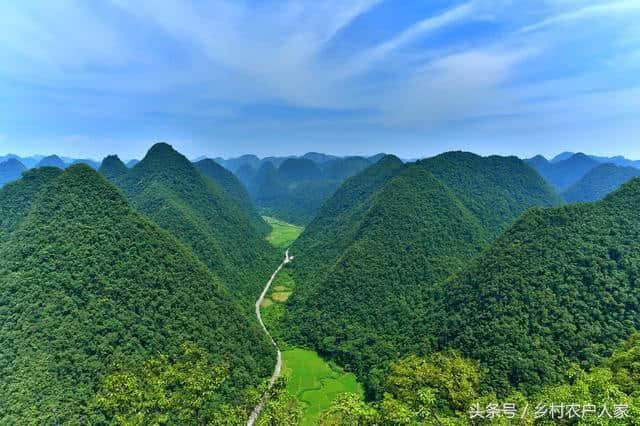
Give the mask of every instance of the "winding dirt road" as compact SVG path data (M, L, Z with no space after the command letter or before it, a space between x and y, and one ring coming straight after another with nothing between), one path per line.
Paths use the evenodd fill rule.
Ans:
M282 361L282 357L281 352L277 344L268 331L262 319L260 308L265 296L267 293L274 279L283 267L293 259L293 257L289 257L289 251L286 250L284 260L273 273L255 304L256 316L264 332L269 338L277 351L277 361L272 375L268 384L268 388L258 405L253 410L249 419L246 424L248 426L253 426L255 422L259 417L265 403L269 396L269 391L281 373Z

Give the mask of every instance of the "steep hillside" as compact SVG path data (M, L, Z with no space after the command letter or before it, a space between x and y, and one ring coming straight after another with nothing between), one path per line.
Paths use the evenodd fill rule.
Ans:
M397 158L389 156L348 180L325 205L290 250L297 257L292 267L298 285L288 304L285 321L291 328L291 341L310 345L357 373L374 395L379 391L379 377L387 361L409 353L424 353L436 349L440 324L439 287L450 275L460 271L523 211L535 205L552 206L560 200L538 174L523 162L513 157L481 157L471 154L456 152L405 165Z
M200 173L218 184L239 203L250 216L255 227L265 235L271 230L268 224L262 220L255 208L247 190L235 175L211 159L204 159L193 164Z
M489 369L489 383L492 388L504 394L512 385L525 390L535 390L542 384L561 380L568 364L579 361L584 368L594 365L619 341L640 327L640 293L637 280L640 263L640 253L637 248L640 231L640 179L635 179L597 203L572 205L550 209L535 209L525 214L458 278L453 279L444 286L442 298L446 302L441 345L458 348L470 357L478 359Z
M120 159L117 155L110 155L104 158L98 170L103 176L112 181L126 174L129 170L127 167Z
M220 277L231 293L243 301L248 310L251 306L279 259L279 255L266 241L263 235L254 226L249 213L217 183L199 173L191 162L168 145L161 143L153 146L143 160L115 181L125 192L131 200L134 207L148 216L163 228L171 232L191 249L214 273Z
M14 181L20 178L22 174L27 168L19 161L15 159L11 158L0 163L0 187L7 183Z
M93 424L105 422L104 414L90 407L104 377L117 369L140 366L144 361L162 354L171 358L182 352L180 345L190 342L204 349L213 363L228 365L230 376L221 394L227 400L269 373L274 357L272 348L252 321L248 319L221 284L191 252L168 233L130 208L120 191L86 165L74 165L54 178L55 172L43 168L27 175L26 181L8 185L0 191L0 206L17 199L30 199L29 206L20 213L21 218L5 240L0 242L0 369L0 424L20 424L26 420L35 424ZM45 181L41 191L33 190Z
M531 206L553 206L561 203L561 199L542 177L516 157L504 157L496 156L482 157L468 152L449 152L417 162L425 167L450 188L469 210L475 214L487 230L495 237L512 223L514 219Z
M245 165L238 170L237 174L245 182L254 201L264 214L276 217L291 223L302 225L309 223L326 200L330 198L344 180L369 166L371 162L361 157L338 158L311 154L309 158L321 158L322 162L318 164L307 158L291 158L284 160L278 168L271 162L265 161L257 172Z
M527 162L539 172L547 182L551 184L557 191L561 192L566 191L569 187L577 182L591 170L600 164L599 162L582 153L577 153L566 159L552 163L540 156L535 157Z
M8 236L19 224L24 218L31 207L36 195L43 187L51 182L61 174L62 170L58 168L48 167L43 167L26 171L21 179L6 185L0 192L0 242L8 237Z
M640 169L632 167L622 167L611 164L603 164L594 168L579 181L570 187L563 195L566 201L571 202L586 202L597 201L616 189L626 182L635 177L640 176Z
M56 167L62 169L66 168L67 165L56 155L53 155L45 157L43 159L39 161L35 167Z

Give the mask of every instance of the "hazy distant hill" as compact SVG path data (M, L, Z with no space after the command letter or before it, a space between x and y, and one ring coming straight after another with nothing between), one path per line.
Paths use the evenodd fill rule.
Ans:
M45 157L37 163L35 167L56 167L61 169L65 169L67 165L56 155L53 155Z
M96 170L100 167L100 163L94 160L90 159L75 159L73 160L72 160L71 164L84 164Z
M135 165L139 163L139 160L135 159L130 159L126 164L127 167L130 168L134 167Z
M635 177L640 176L640 169L632 167L622 167L607 163L598 166L593 169L580 180L563 193L564 198L569 202L589 202L598 200L602 198L619 187L626 182Z
M317 163L308 158L289 158L283 161L278 168L272 161L263 161L259 170L255 170L248 164L241 166L236 172L237 176L245 183L255 203L264 213L292 223L304 225L311 220L322 205L335 191L346 178L355 174L372 164L368 160L362 157L332 158L332 156L323 156L313 152L309 157L323 159L323 162Z
M152 147L142 161L127 172L113 181L125 191L135 208L147 215L159 225L172 233L185 244L218 276L233 295L243 302L245 307L249 310L278 261L279 255L263 238L266 224L257 229L256 222L262 218L257 218L219 184L201 174L191 162L167 144L159 143Z
M297 259L291 267L298 284L289 302L285 318L292 342L308 344L356 372L374 394L380 391L380 376L386 362L408 353L425 353L435 349L439 330L438 286L454 273L460 271L521 213L533 206L553 206L562 201L539 175L522 161L514 157L480 157L470 153L452 152L415 163L403 164L397 157L389 156L347 180L325 204L290 250Z
M567 366L575 362L586 368L596 365L623 339L640 327L640 294L637 283L637 272L640 265L640 252L637 248L640 234L640 179L635 179L597 203L569 205L551 209L534 209L526 213L459 277L451 279L443 288L444 316L439 328L442 332L441 345L460 349L465 355L480 360L489 370L489 382L494 389L504 393L512 386L533 391L541 384L560 381L565 377Z
M19 161L13 158L0 162L0 187L7 183L11 182L20 178L22 174L27 168Z
M555 188L560 192L566 191L569 187L577 182L591 170L600 164L599 162L582 153L578 153L560 161L550 162L540 155L526 161L533 167Z
M111 422L105 414L92 405L106 375L121 369L137 369L150 359L165 353L171 362L183 351L179 346L190 341L202 348L213 363L227 365L230 376L224 385L221 401L235 403L234 396L267 375L274 362L273 348L259 328L232 299L221 283L191 251L167 232L131 208L118 189L85 165L74 165L65 170L41 168L28 172L23 179L5 186L0 192L0 324L0 396L0 424L103 424ZM198 377L184 377L179 380L202 380ZM126 386L136 386L133 377Z
M104 158L98 170L101 174L111 181L113 181L119 178L124 175L129 171L127 167L120 159L117 155L110 155Z
M623 156L618 156L608 157L600 156L588 155L588 157L601 163L609 163L625 167L633 167L640 168L640 161L629 160ZM563 152L549 161L555 163L569 158L576 154L571 152Z

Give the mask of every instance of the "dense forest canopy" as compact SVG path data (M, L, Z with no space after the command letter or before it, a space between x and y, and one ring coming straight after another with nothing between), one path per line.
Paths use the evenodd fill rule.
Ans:
M326 204L292 247L292 253L297 256L293 270L299 285L290 300L285 317L293 341L308 344L359 374L374 395L380 391L380 376L385 363L405 353L423 353L436 349L442 310L438 303L438 285L451 275L461 270L522 212L533 206L553 206L560 202L559 198L537 173L515 157L481 157L467 153L453 152L415 163L404 164L394 156L388 156L346 182Z
M163 228L171 232L194 252L243 304L249 310L274 266L278 264L279 254L264 240L264 232L268 225L251 211L218 183L201 174L192 163L167 144L159 143L151 148L144 159L113 181L125 192L134 207L146 215Z
M481 360L490 371L488 384L495 390L505 392L512 386L525 390L534 390L545 383L560 381L567 363L578 362L586 368L596 365L618 341L625 338L640 326L640 296L637 280L640 263L640 253L637 249L640 236L640 179L635 179L598 203L570 205L551 209L534 209L525 214L466 270L446 283L442 291L446 317L441 338L441 345L458 348L470 357Z
M211 159L203 159L193 164L200 173L219 185L240 204L249 215L255 227L265 235L270 231L270 227L263 221L255 208L247 190L235 175Z
M228 367L229 377L217 390L222 401L234 401L244 388L254 385L269 373L274 361L273 349L256 324L247 317L222 284L192 252L168 233L132 209L119 190L86 165L73 165L65 171L44 168L27 172L24 178L0 190L0 209L2 213L0 248L0 343L0 424L18 424L26 420L43 424L85 424L109 421L109 414L93 405L104 378L119 368L133 368L158 355L179 356L185 343L192 343L203 349L209 363Z

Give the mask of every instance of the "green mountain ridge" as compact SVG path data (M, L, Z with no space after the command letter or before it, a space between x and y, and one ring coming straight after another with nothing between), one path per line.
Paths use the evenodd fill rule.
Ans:
M0 231L0 319L0 377L0 424L17 424L25 421L43 424L101 424L109 419L91 404L104 377L119 368L136 367L149 358L162 354L170 357L181 353L180 345L189 341L205 349L213 362L227 365L231 375L220 397L232 400L236 394L269 374L274 360L273 348L257 325L251 321L222 285L190 251L167 232L131 208L119 189L85 165L73 165L65 171L44 168L27 172L24 179L0 189L0 209L3 213Z
M230 292L249 310L272 271L279 262L279 254L264 239L264 229L269 226L260 218L252 218L239 202L217 183L202 175L189 160L167 144L160 143L153 146L144 158L126 173L113 181L125 192L134 207L165 229L172 233L182 242L219 277ZM263 224L259 230L254 225L258 220Z
M439 285L453 274L460 271L523 212L532 206L554 206L561 200L535 171L515 157L480 157L470 153L452 152L429 159L407 164L389 155L359 174L347 180L322 209L290 249L296 260L292 267L298 285L287 306L285 322L291 329L289 338L294 342L308 344L358 374L373 396L379 392L380 378L387 362L408 353L427 353L437 348L441 309L438 298Z
M566 365L578 361L584 369L598 364L613 347L640 327L640 296L637 279L640 263L637 242L640 237L640 215L637 206L640 201L640 179L636 178L599 202L528 211L466 270L458 277L452 278L445 286L442 297L445 302L445 324L440 344L459 349L472 358L478 359L489 368L489 382L493 389L506 393L512 385L526 391L535 391L545 384L558 382L564 377Z

